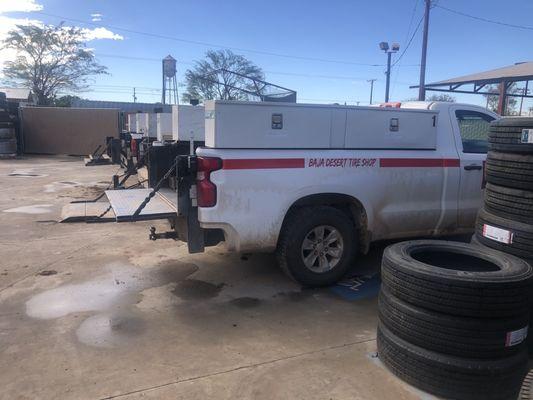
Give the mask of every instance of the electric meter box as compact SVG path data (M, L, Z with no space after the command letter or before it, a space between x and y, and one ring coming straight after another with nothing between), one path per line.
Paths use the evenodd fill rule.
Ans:
M213 148L267 148L300 149L304 148L373 149L436 149L437 139L438 112L429 110L371 107L262 102L247 102L217 100L205 102L205 146Z

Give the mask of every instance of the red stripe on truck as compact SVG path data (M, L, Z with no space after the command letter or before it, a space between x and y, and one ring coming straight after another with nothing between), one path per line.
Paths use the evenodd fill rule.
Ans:
M285 158L283 159L223 159L223 169L264 169L287 168L305 168L305 158Z
M251 169L273 169L296 168L305 168L305 158L282 158L280 159L224 159L222 169L228 170ZM460 167L460 159L422 158L381 158L378 165L382 168L422 167L437 167L441 168L446 167Z
M448 167L460 167L460 159L447 159L425 158L380 158L380 167L384 168L393 167Z

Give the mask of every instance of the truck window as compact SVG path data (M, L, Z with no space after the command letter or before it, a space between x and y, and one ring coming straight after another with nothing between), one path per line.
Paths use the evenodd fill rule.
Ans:
M481 112L466 110L456 110L456 116L462 141L463 148L463 152L468 153L487 153L488 149L488 137L490 122L495 119L491 116Z

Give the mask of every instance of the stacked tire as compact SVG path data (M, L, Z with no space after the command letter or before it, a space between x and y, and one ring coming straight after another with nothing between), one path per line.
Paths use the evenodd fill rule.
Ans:
M379 358L392 372L409 383L432 394L452 399L515 399L519 392L522 380L527 371L528 356L524 341L528 330L530 296L533 280L532 267L526 262L514 256L464 243L426 240L399 243L388 247L384 253L382 264L382 284L379 296L379 319L377 341Z
M489 136L489 150L486 163L486 187L484 208L479 212L476 224L476 240L483 245L524 258L528 260L533 260L533 118L517 117L506 117L492 123Z
M0 158L8 158L16 156L17 148L17 144L15 130L13 122L0 122Z

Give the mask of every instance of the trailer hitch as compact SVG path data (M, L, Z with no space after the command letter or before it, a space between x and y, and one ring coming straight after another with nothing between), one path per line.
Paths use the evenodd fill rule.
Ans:
M150 229L149 239L153 241L154 241L158 239L178 239L178 237L177 232L173 231L168 232L156 233L156 229L153 225Z

